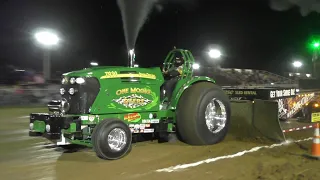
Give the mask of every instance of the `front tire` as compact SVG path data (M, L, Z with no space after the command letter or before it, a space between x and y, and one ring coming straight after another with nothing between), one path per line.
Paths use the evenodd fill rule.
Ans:
M99 157L103 159L112 160L120 159L121 158L131 151L132 138L132 134L127 124L126 125L123 121L116 119L108 119L101 121L94 129L92 135L92 140L93 148L97 155Z
M179 136L182 141L188 144L193 145L208 145L215 144L223 140L227 134L230 123L230 102L228 97L223 91L220 87L212 83L206 82L199 82L186 89L182 95L179 101L177 108L177 131Z

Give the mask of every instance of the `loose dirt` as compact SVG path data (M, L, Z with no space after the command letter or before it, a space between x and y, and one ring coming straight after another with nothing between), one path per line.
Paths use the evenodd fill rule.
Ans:
M309 159L303 156L311 151L311 141L296 143L287 146L277 147L270 149L264 149L238 157L220 160L215 162L192 167L179 172L156 172L156 170L173 166L195 162L211 158L232 154L258 146L265 145L257 140L251 141L240 141L230 135L222 142L212 146L196 147L187 145L180 142L168 143L146 142L134 144L132 152L122 159L115 161L107 161L99 159L91 149L81 149L76 152L69 152L54 146L42 138L28 136L29 120L27 116L32 112L43 112L43 109L26 109L17 108L13 109L0 109L1 116L0 121L0 180L89 180L87 179L104 180L151 179L155 180L172 179L221 180L253 180L257 179L264 180L300 180L315 180L320 179L320 161ZM287 135L296 139L302 139L313 136L313 130L305 130Z

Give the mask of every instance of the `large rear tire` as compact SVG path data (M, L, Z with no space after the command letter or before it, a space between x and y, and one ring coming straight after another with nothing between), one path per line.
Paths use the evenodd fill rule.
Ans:
M114 160L119 159L123 157L128 153L131 151L132 139L132 134L127 124L126 125L123 121L116 119L106 119L99 123L94 129L92 135L92 140L93 148L99 158L110 160Z
M208 145L215 144L223 140L227 134L230 123L230 102L228 97L219 86L209 82L199 82L186 89L182 95L179 101L177 108L177 131L179 136L182 141L188 144L193 145Z

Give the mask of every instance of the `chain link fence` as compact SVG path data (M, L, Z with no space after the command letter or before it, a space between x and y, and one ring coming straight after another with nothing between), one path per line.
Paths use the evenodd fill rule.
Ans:
M58 84L26 84L28 85L10 86L6 86L0 87L0 107L7 106L26 106L33 105L46 106L48 102L54 99L60 99L60 96L59 91L60 85Z

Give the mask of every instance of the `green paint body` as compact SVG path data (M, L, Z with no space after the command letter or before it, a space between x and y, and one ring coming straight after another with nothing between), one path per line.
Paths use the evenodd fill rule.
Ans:
M97 124L101 121L108 118L118 118L128 124L142 124L148 122L150 113L156 114L156 119L160 121L164 119L172 119L172 123L168 123L168 132L173 132L176 120L175 111L178 104L179 100L185 89L195 83L205 81L215 83L215 81L209 77L197 76L193 76L193 69L194 59L190 51L181 49L173 49L167 56L163 65L164 71L172 67L176 52L180 52L184 58L184 69L181 78L177 83L172 95L171 103L164 109L159 108L164 104L160 100L160 89L165 81L160 67L150 68L113 67L97 67L66 73L63 76L67 78L76 77L94 77L98 79L100 84L100 90L90 110L90 114L69 114L64 116L81 116L81 125L86 125L93 126ZM132 95L136 95L139 97L148 101L147 103L138 107L132 108L127 107L123 104L115 102L118 98L127 98ZM122 72L136 71L136 75L140 77L139 82L123 82L120 77ZM45 124L40 121L38 122L33 131L36 132L45 132ZM84 140L71 140L72 143L88 146L92 146L90 141ZM75 126L71 123L69 129L63 131L64 134L68 134L77 133ZM128 120L128 114L132 114L136 116Z

